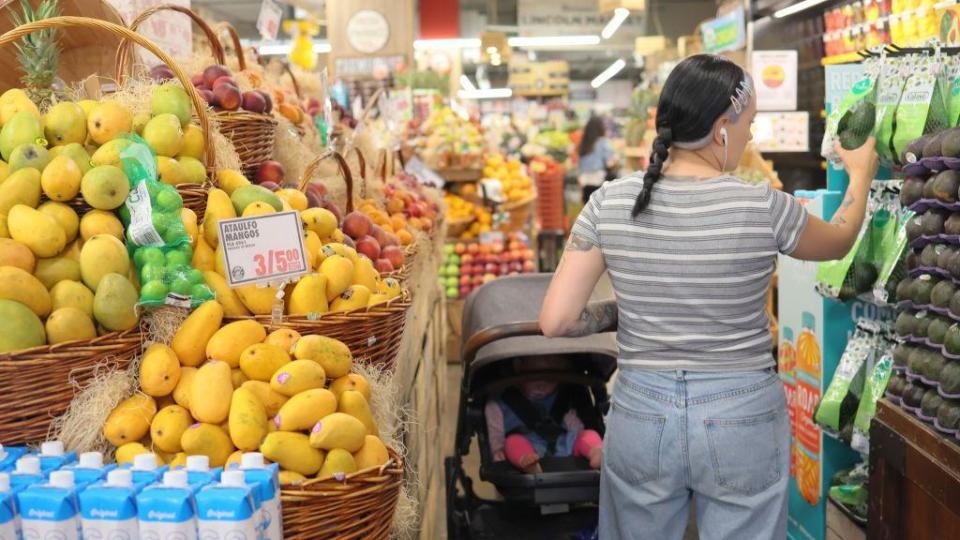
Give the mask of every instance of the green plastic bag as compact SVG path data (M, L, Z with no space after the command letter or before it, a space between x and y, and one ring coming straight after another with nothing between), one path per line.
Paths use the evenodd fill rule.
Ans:
M893 143L895 154L899 159L899 164L914 163L921 157L915 148L911 148L911 143L918 140L922 135L936 133L950 127L947 108L944 98L948 92L943 89L942 68L941 60L934 58L924 58L915 63L906 84L895 114L895 128L893 136Z
M130 195L119 213L126 229L127 245L137 270L140 283L140 305L148 307L172 306L193 307L214 298L214 294L206 284L201 271L194 268L191 263L193 255L190 240L181 218L182 200L175 187L159 182L157 172L156 157L149 145L138 136L130 136L131 144L121 151L121 162L131 185Z
M877 87L875 132L876 142L876 149L883 165L890 166L897 161L892 142L893 138L895 113L901 99L907 78L905 74L907 64L905 58L885 58L882 65Z
M875 235L872 229L873 216L879 207L879 200L871 194L867 207L867 214L853 247L842 259L819 263L816 277L817 281L816 290L825 297L846 301L873 290L879 272L871 246ZM887 219L881 223L885 228Z
M879 240L875 254L880 263L877 280L874 285L873 293L876 300L881 303L893 303L896 299L896 286L907 276L906 259L909 244L906 232L906 225L915 214L900 204L899 200L885 201L885 210L892 216L893 226L885 229Z
M863 327L874 323L866 321L860 321L856 330L848 342L828 387L816 409L814 417L815 422L823 428L835 434L839 434L853 421L858 405L859 398L863 390L865 365L876 349L877 336Z
M875 364L866 382L854 420L854 431L851 445L854 449L865 455L869 454L869 429L871 421L875 415L877 402L883 397L892 373L893 361L892 351L886 352Z
M883 63L875 59L869 59L864 62L865 68L863 78L856 82L842 100L837 108L831 112L827 120L826 133L821 151L823 156L835 162L840 161L833 149L833 141L838 140L843 148L850 150L860 147L874 132L877 116L877 83Z

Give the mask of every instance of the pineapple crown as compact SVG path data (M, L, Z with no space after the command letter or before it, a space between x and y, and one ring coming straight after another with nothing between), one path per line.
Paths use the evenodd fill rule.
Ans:
M52 87L57 70L59 57L59 50L57 40L57 29L46 29L34 32L22 38L16 45L19 60L24 73L20 79L31 98L36 104L41 105L49 101L52 94ZM42 0L37 7L33 8L29 0L20 0L22 13L12 13L15 24L19 26L60 15L58 0Z

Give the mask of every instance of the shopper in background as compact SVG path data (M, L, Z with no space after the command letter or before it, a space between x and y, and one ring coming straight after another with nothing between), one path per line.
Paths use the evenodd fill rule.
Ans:
M651 162L647 172L605 184L593 195L578 218L543 305L539 324L547 336L578 336L617 327L620 364L605 436L600 499L600 537L606 539L680 539L684 536L691 499L695 499L698 529L706 538L781 539L786 537L790 436L784 391L776 373L765 303L778 252L809 261L842 258L852 246L863 221L869 186L878 166L872 138L854 152L837 149L851 178L844 201L829 224L809 214L794 197L766 186L748 185L730 174L740 161L756 110L752 80L743 69L721 56L695 55L681 62L671 73L660 95ZM609 274L617 301L586 304L603 271Z
M607 171L616 166L616 159L609 140L606 136L606 129L602 120L599 116L591 115L583 130L578 149L578 183L581 189L584 205L588 202L590 197L604 182L607 178Z

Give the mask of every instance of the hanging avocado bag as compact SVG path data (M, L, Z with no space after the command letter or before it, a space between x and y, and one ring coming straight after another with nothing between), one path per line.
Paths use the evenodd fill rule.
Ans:
M832 142L839 140L841 147L848 150L859 148L874 132L877 115L877 81L883 64L877 59L869 59L863 63L865 67L863 78L856 82L842 100L837 108L831 112L827 120L826 133L821 150L823 157L839 163L839 158L834 151Z
M182 199L175 187L158 181L156 157L150 146L138 136L131 136L131 143L121 151L120 159L131 185L130 193L119 213L126 229L127 245L137 270L140 283L140 305L150 307L164 306L193 307L214 298L214 294L206 284L201 271L193 268L191 242L181 219Z
M878 326L876 322L861 320L846 347L831 381L815 412L814 419L818 425L838 435L853 421L863 389L866 363L874 354L877 343L877 334Z
M908 63L902 58L882 58L881 74L878 81L876 105L876 117L875 126L876 148L882 165L889 167L897 161L892 144L894 125L894 116L904 90L907 77L904 76Z
M851 446L856 450L865 455L869 453L869 430L870 424L876 412L876 404L884 395L892 373L893 357L889 350L876 362L866 382L854 420L854 432ZM884 344L889 346L889 341Z
M943 90L942 63L937 57L926 57L915 63L908 79L895 114L893 141L895 156L899 158L899 164L903 165L915 163L924 156L923 147L930 139L921 136L939 133L949 127L948 113L944 98L947 93Z
M890 223L885 226L875 250L875 256L880 261L878 277L874 285L873 293L876 300L881 303L892 303L896 301L896 286L907 276L906 265L906 258L908 243L906 231L906 225L914 213L901 205L897 199L883 201L882 210L891 216Z
M851 300L862 294L872 290L879 273L874 258L871 246L874 236L872 228L873 217L879 207L879 201L871 192L867 205L866 215L863 224L852 249L842 259L822 262L818 265L816 290L823 296L844 301ZM884 226L891 220L885 219Z

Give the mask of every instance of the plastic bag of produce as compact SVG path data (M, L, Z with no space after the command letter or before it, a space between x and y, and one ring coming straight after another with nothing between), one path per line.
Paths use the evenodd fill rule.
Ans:
M833 148L834 141L838 141L844 149L851 150L860 147L874 132L877 115L877 82L882 66L880 60L869 59L864 62L864 77L857 81L841 101L838 107L828 115L825 135L821 150L822 156L835 162L840 161Z
M892 373L893 361L893 353L887 352L875 364L867 379L854 420L854 430L852 440L852 448L864 454L869 453L869 427L876 410L876 404L884 395Z
M862 320L857 323L857 328L848 342L828 387L815 412L814 419L818 425L836 434L840 433L854 418L863 388L865 375L864 373L867 360L874 355L878 337L874 332L879 329L876 322Z
M887 216L887 223L883 223L876 233L876 244L874 252L875 264L878 268L878 276L873 289L873 293L876 300L882 303L895 302L897 286L906 275L906 254L908 243L906 231L906 225L914 214L910 210L904 208L892 195L885 198L878 213Z
M892 142L895 123L894 116L905 86L906 78L905 73L909 64L905 58L886 58L882 63L880 75L878 79L876 101L876 123L875 128L876 148L882 164L889 167L897 161Z
M876 265L871 247L874 236L873 225L873 216L878 207L878 200L871 196L868 204L866 217L853 247L843 259L823 262L818 265L816 290L823 296L837 299L844 301L850 300L873 289L879 273ZM881 225L886 228L887 219Z
M914 63L895 114L895 127L893 137L893 146L900 165L914 164L924 157L932 157L940 154L940 143L935 140L937 134L950 127L945 99L946 93L942 87L942 64L938 58L923 58Z
M127 244L137 270L141 286L140 305L151 307L167 306L194 307L215 297L205 282L202 273L192 266L192 247L181 217L182 199L175 187L159 182L154 151L140 138L132 135L129 144L120 153L121 164L130 182L130 193L119 214L126 228Z

